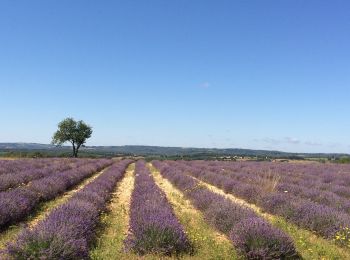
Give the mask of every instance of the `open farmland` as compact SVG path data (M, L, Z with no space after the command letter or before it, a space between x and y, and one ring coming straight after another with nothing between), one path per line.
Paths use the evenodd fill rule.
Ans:
M178 258L185 259L350 259L350 165L256 162L184 161L153 161L149 163L143 161L100 159L53 159L0 160L0 259L140 259Z

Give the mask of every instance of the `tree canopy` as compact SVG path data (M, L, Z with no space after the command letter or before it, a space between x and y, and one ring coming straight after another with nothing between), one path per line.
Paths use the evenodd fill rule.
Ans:
M54 134L52 140L52 144L61 145L66 142L71 142L73 149L73 157L78 157L78 152L80 147L85 143L87 139L91 137L92 131L92 127L88 125L81 120L76 122L73 118L67 118L63 120L58 124L58 130Z

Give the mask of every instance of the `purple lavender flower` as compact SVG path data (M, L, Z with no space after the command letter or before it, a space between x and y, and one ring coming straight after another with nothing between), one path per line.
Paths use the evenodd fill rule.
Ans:
M192 178L185 173L189 173L187 165L180 164L180 167L177 167L179 163L169 162L164 163L154 160L153 165L158 168L163 176L171 181L174 185L185 193L185 194L198 209L202 211L206 220L212 225L220 231L230 236L233 243L238 249L242 255L249 259L278 259L293 258L298 259L299 257L292 240L289 236L256 215L252 210L233 202L218 194L214 193L200 185L199 181Z
M101 159L103 160L89 160L87 164L81 164L79 168L70 169L50 175L46 177L32 181L30 185L16 188L4 192L0 192L0 228L4 228L12 223L16 223L30 214L38 205L41 202L47 201L66 191L66 190L82 181L85 178L90 176L97 171L98 171L111 164L111 160Z
M145 165L144 161L138 161L136 164L135 174L136 172L135 187L132 196L130 214L130 234L125 243L127 250L132 250L142 255L148 253L154 253L166 255L178 255L184 253L190 253L192 249L190 244L181 225L177 219L165 195L154 182L154 181Z
M294 244L291 238L281 231L275 228L271 228L270 224L259 218L254 217L250 218L246 218L236 224L230 232L230 237L236 247L249 259L300 259L295 249Z
M64 204L55 209L42 221L33 229L27 229L20 233L16 242L8 244L6 249L5 254L12 259L82 259L89 259L89 246L95 237L95 233L99 220L99 215L105 208L107 202L117 182L121 180L127 166L131 160L124 160L113 165L92 182L85 187Z

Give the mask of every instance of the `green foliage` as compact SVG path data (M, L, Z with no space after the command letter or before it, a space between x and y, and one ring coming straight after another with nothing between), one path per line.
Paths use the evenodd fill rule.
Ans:
M92 132L92 128L88 125L82 121L76 121L72 118L66 118L58 124L58 130L54 134L52 140L52 144L61 145L66 142L70 142L73 147L73 156L77 158L79 148L85 143L87 139L91 137Z
M350 157L343 157L341 158L335 161L338 162L336 163L346 164L350 163Z

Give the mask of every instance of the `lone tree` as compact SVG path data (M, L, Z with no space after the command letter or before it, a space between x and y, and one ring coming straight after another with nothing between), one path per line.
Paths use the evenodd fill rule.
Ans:
M76 121L72 118L66 118L58 124L58 130L54 134L52 140L52 144L61 145L66 142L70 142L73 147L73 157L78 157L78 152L80 147L85 143L87 139L91 137L92 131L92 127L88 125L82 121Z

